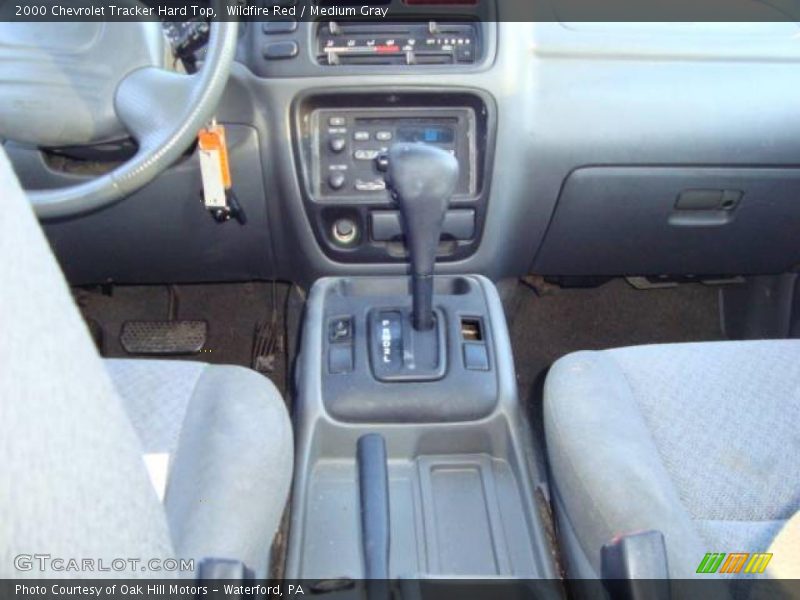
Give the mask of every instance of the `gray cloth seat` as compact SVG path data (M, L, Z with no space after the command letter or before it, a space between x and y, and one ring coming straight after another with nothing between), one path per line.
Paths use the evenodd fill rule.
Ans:
M268 379L245 368L173 361L104 361L99 357L43 233L0 147L0 274L0 524L0 577L194 577L194 572L164 570L147 561L178 558L199 560L208 557L241 560L260 577L266 576L270 547L288 496L293 460L292 430L281 396ZM163 505L149 474L146 458L161 455L165 488ZM143 560L138 566L128 562L105 573L98 568L113 566L115 558ZM33 555L49 555L49 562L30 559Z
M765 552L780 529L800 508L800 340L777 340L642 346L568 355L554 364L545 382L544 409L547 450L552 479L552 491L565 561L571 576L591 578L599 575L601 547L618 535L654 529L664 533L671 577L693 577L705 552Z
M268 379L250 369L185 361L109 359L104 363L142 446L142 455L151 460L149 468L159 471L164 468L163 503L174 548L178 556L199 559L206 557L232 558L242 561L261 577L266 577L271 544L281 519L291 478L293 449L291 425L280 393Z

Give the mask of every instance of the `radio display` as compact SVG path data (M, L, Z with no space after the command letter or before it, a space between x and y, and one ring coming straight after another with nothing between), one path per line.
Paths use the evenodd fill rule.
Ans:
M403 142L423 142L428 143L451 144L454 142L455 134L453 127L445 126L405 126L397 128L397 140Z

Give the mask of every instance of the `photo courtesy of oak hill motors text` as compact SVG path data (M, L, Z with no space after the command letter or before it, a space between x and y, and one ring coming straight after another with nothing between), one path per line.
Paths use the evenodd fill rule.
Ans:
M138 4L125 6L113 5L78 7L58 4L51 7L49 16L74 18L78 17L95 18L104 17L117 18L121 17L140 18L195 18L214 19L219 17L214 8L207 6L195 5L150 7ZM301 7L299 12L297 6L262 6L254 4L236 4L226 6L227 17L237 18L285 17L302 18L306 17L317 18L364 17L385 18L389 11L389 7L361 6L318 6L313 4ZM17 10L19 16L40 16L40 14L31 12L42 7L18 5ZM309 14L304 14L307 8Z
M99 598L116 595L129 596L162 596L167 594L182 596L190 595L201 596L222 592L227 596L235 597L246 596L274 597L306 595L301 584L271 585L254 584L250 585L223 584L212 587L205 585L172 583L168 584L118 584L98 585L60 584L47 585L15 584L15 596L24 596L93 597Z

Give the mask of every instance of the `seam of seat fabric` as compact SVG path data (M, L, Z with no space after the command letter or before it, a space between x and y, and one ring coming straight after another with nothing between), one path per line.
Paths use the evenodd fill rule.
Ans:
M174 361L162 359L130 359L111 358L103 360L117 392L121 398L133 425L141 441L143 453L164 452L169 453L169 466L171 467L175 452L180 442L180 434L183 429L189 405L196 393L201 380L211 365L198 361ZM192 376L194 380L190 387L179 391L183 401L179 418L171 422L175 428L175 437L167 447L153 448L148 442L158 441L149 439L153 432L153 413L148 413L143 418L137 411L138 405L142 400L141 396L148 396L152 400L170 396L176 390L164 390L164 384L168 381L173 383L177 374L171 371L187 367L199 368ZM133 381L148 372L152 376L158 373L161 384L137 388ZM158 388L158 391L147 387Z

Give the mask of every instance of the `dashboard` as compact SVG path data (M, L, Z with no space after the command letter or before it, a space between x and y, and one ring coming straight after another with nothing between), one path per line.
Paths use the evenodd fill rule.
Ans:
M248 216L247 224L216 224L204 214L197 198L197 166L190 157L124 203L82 219L46 226L70 278L77 283L104 281L195 281L277 277L305 285L324 275L397 274L406 270L400 218L381 184L379 156L393 139L419 139L448 149L458 157L463 175L440 242L439 273L482 273L496 280L532 272L554 276L653 275L732 275L782 272L800 263L796 232L800 226L800 170L800 128L794 99L800 86L798 26L788 22L738 24L530 23L503 21L501 4L497 21L445 18L367 26L359 22L279 20L247 23L239 43L236 64L217 118L229 126L235 191ZM57 182L60 176L19 148L12 155L24 180ZM143 248L139 241L144 230L154 242Z

